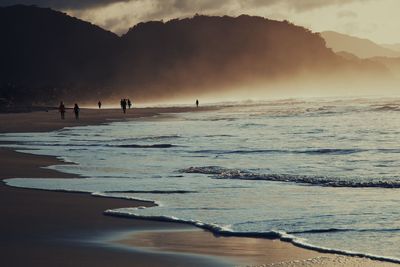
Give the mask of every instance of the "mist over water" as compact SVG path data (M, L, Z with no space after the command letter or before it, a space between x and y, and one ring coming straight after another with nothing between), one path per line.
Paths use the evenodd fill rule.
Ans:
M21 150L35 149L29 153L59 156L78 165L61 165L54 167L61 171L83 175L84 179L11 179L6 182L13 186L93 192L116 197L129 197L156 201L160 206L146 209L124 208L108 212L159 218L168 218L206 224L215 231L276 237L280 236L297 243L345 251L351 251L400 259L398 245L400 241L400 169L400 99L351 99L328 98L324 99L295 99L234 105L215 111L179 114L172 116L125 122L117 122L106 125L66 128L48 133L18 134L2 134L0 140L17 142Z

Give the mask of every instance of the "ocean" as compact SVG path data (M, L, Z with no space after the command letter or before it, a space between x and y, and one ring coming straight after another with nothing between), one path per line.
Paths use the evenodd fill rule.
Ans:
M361 255L400 262L400 98L312 98L306 99L291 99L257 102L252 101L224 104L218 110L161 115L147 118L101 125L68 128L46 133L0 134L0 140L16 143L1 145L16 147L21 151L34 154L57 156L66 161L76 163L49 167L63 172L82 175L83 179L7 179L6 184L18 187L87 192L97 195L154 201L158 206L150 208L123 208L105 211L108 215L139 217L152 219L185 222L224 235L279 238L297 245L322 251Z

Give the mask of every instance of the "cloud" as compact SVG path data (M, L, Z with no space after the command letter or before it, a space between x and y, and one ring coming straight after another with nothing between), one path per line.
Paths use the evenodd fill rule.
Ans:
M370 0L294 0L243 0L239 1L243 7L262 8L271 6L276 5L280 5L297 12L303 12L315 9L322 8L330 6L339 5L343 5L348 4L354 2L364 2Z
M349 10L341 10L343 11L339 11L337 14L337 17L340 18L356 18L357 16L357 14L356 13Z
M193 0L189 1L179 0L131 0L129 1L121 1L104 6L99 6L91 8L79 10L75 9L64 9L68 14L90 21L96 24L119 34L125 33L127 29L142 21L159 20L168 20L174 18L179 18L191 16L197 13L203 14L216 15L230 14L229 10L233 7L238 8L238 0Z
M148 14L150 19L163 16L171 17L172 14L185 14L206 13L223 14L231 11L237 11L243 13L247 10L251 10L260 9L278 6L284 9L296 12L304 12L320 8L331 6L345 5L354 2L365 2L370 0L292 0L130 0L129 3L137 2L146 3L150 3L153 8Z
M20 4L29 5L34 5L42 7L48 7L61 10L66 9L72 9L76 10L96 7L103 6L119 2L129 2L129 0L1 0L0 6L7 6Z
M68 13L68 14L93 23L118 34L123 34L131 27L140 22L154 20L166 20L177 18L189 17L195 14L216 15L227 15L236 16L242 14L256 15L281 20L286 19L296 23L296 16L307 15L316 10L325 10L331 8L336 8L353 3L364 3L372 0L0 0L0 6L16 4L33 4L44 7L50 7ZM343 13L336 16L346 16L347 14ZM309 25L309 22L305 22L304 25ZM347 16L351 16L349 12Z

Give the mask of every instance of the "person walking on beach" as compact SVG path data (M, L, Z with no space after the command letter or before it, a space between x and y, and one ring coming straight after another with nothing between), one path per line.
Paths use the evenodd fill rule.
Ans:
M126 99L122 99L121 101L121 105L124 115L126 112L127 103Z
M98 103L98 108L101 109L101 106L102 104L100 100Z
M59 107L59 111L61 115L61 119L64 120L65 118L65 113L66 111L64 103L61 101Z
M199 102L197 98L196 100L196 105L197 109L199 105Z
M131 109L132 103L130 100L130 99L127 100L128 108Z
M74 107L74 111L76 120L78 120L79 119L79 115L80 109L77 103L75 103Z

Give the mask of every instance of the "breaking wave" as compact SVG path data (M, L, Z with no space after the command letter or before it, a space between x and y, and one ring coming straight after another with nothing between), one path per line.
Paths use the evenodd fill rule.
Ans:
M167 148L176 147L177 145L165 143L157 144L111 144L91 143L87 144L65 143L52 143L32 142L31 142L20 143L23 145L30 145L47 147L71 147L69 150L76 148L80 148L81 151L83 149L81 148L90 147L108 147L129 148Z
M209 231L218 236L233 237L244 237L259 238L278 239L282 241L289 242L299 247L305 248L324 253L333 253L348 256L365 257L374 260L396 263L400 263L400 259L392 257L387 257L366 253L362 253L345 250L341 250L319 246L317 246L307 243L304 239L296 237L293 234L282 231L249 232L240 232L232 230L229 226L222 226L211 223L206 223L196 220L188 220L182 219L172 216L167 216L161 215L157 216L147 215L141 215L130 212L118 210L106 210L103 214L110 216L126 218L130 218L150 220L156 221L171 222L190 224L199 228ZM132 210L144 209L141 207L139 208L132 208Z
M334 228L330 228L328 229L314 229L302 231L291 231L287 233L290 234L312 234L329 233L348 232L396 232L400 231L400 228L376 229L342 229Z
M393 104L388 104L384 105L373 105L373 110L376 111L400 111L400 109L399 105Z
M206 166L204 167L190 167L185 169L179 170L179 172L186 173L194 173L210 175L218 179L231 179L254 180L259 180L283 182L287 182L307 184L330 187L342 187L365 188L400 188L400 177L392 180L385 180L373 179L360 181L356 179L349 179L329 177L319 176L309 176L286 174L270 174L254 173L246 170L236 169L229 169L217 166Z
M361 149L357 148L347 149L323 148L319 149L294 150L276 149L252 149L230 150L213 150L215 149L197 150L193 151L193 153L218 154L264 154L262 153L269 154L283 153L293 154L297 154L320 155L345 155L366 152L392 153L400 153L400 149L380 148L382 149Z
M144 141L159 140L163 140L174 139L183 138L179 135L162 135L158 136L146 136L142 137L124 138L118 138L110 140L113 142L117 142L136 141Z

